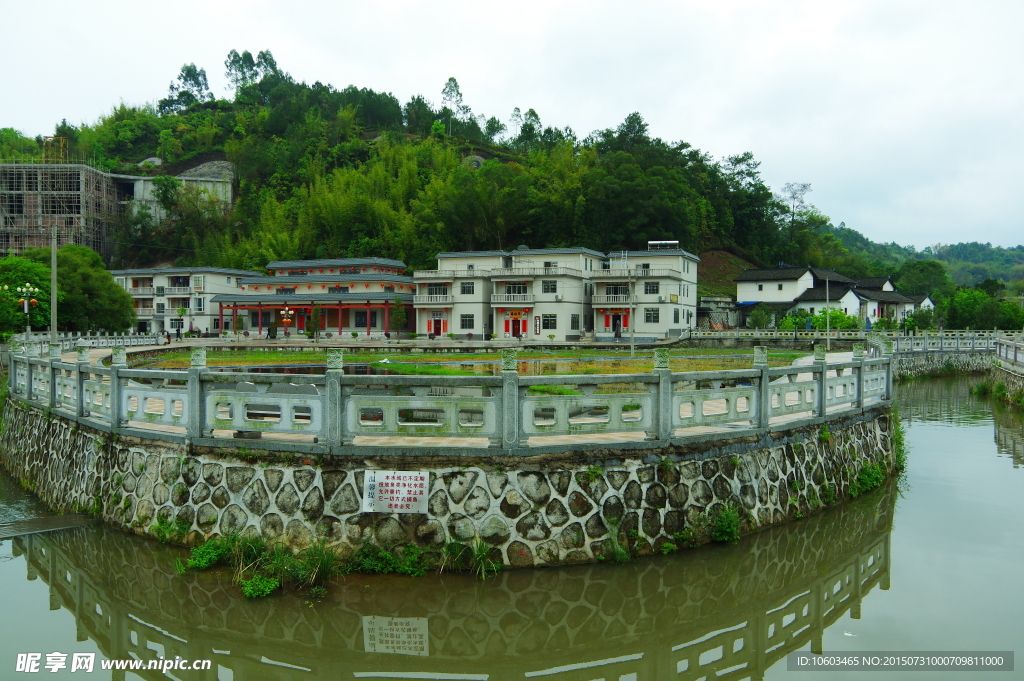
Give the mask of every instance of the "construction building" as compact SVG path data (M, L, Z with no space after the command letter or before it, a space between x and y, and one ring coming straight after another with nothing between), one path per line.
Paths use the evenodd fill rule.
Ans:
M108 261L111 253L109 230L111 222L125 210L136 210L144 204L157 219L162 216L153 193L153 178L106 173L83 162L67 163L66 142L61 138L46 138L43 157L6 162L0 159L0 255L19 254L30 247L50 247L52 231L55 227L58 248L69 243L84 245L98 252ZM228 208L232 195L231 177L193 177L187 172L178 177L184 183L195 185Z

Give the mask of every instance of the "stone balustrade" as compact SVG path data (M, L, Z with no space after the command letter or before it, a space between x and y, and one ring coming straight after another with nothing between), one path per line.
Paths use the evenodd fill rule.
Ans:
M63 362L57 349L32 345L12 352L10 379L10 395L100 430L174 442L223 447L228 436L263 438L262 448L317 453L355 453L356 438L413 437L471 455L482 446L522 454L544 445L559 451L579 444L555 443L550 436L632 436L653 448L707 438L709 428L756 435L787 422L821 422L889 403L893 376L889 357L865 358L862 344L857 344L852 361L827 364L823 347L818 346L813 365L769 368L766 348L757 347L752 369L672 373L668 366L668 349L656 349L654 371L636 374L520 376L515 349L504 349L500 376L441 376L353 375L344 373L344 349L328 349L328 366L325 375L299 375L219 372L206 367L205 347L193 347L189 370L132 369L127 367L124 347L114 347L110 367L89 363L88 346L79 343L77 363Z

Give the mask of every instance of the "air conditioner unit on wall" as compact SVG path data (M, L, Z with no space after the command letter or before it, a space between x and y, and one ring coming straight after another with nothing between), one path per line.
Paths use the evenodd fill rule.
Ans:
M555 300L557 301L561 301L563 298L564 297L560 294L556 294L555 296Z
M665 302L665 296L658 296L658 302Z

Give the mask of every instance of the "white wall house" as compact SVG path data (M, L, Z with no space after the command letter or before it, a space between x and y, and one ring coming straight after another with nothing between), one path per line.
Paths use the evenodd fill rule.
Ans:
M669 242L666 248L653 248L647 251L622 251L610 253L602 270L591 273L595 290L593 299L595 336L600 340L608 340L630 336L647 341L679 336L683 330L696 326L698 256L678 248L678 242Z
M438 254L437 270L420 270L413 274L418 288L415 300L417 333L440 335L455 334L457 338L482 338L490 336L539 340L574 341L589 336L606 340L629 335L633 323L637 340L655 340L675 336L696 324L696 256L678 248L678 242L652 243L652 250L607 254L584 248L530 249L522 246L512 251L475 251Z
M215 295L238 291L242 278L260 276L259 272L209 267L158 267L151 268L116 270L110 271L117 283L128 291L132 297L138 321L137 331L151 333L195 330L214 332L218 330L218 309L211 301Z

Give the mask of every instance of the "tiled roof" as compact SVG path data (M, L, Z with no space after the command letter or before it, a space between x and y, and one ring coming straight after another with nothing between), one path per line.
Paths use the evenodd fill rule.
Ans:
M413 283L412 277L404 275L375 272L340 272L332 274L267 276L245 278L240 281L241 285L254 284L261 285L306 284L325 284L335 282L348 282L383 281L405 283Z
M887 283L891 283L890 278L888 277L871 277L869 278L860 278L856 279L858 287L863 288L869 288L880 289Z
M212 267L171 267L169 268L146 268L115 270L110 270L110 274L116 276L150 275L167 274L203 274L210 273L225 274L241 276L261 276L260 272Z
M380 266L402 269L407 268L403 261L372 257L370 258L354 258L280 261L275 261L267 264L266 269L311 268L329 267Z
M801 295L796 298L794 302L801 301L805 302L830 301L838 301L848 294L851 289L847 286L839 284L835 284L828 287L822 286L805 290Z
M579 247L574 247L570 248L532 249L515 249L508 254L513 256L536 255L551 255L574 254L587 254L604 259L605 254L598 251L587 248Z
M857 285L857 280L832 270L813 268L809 268L813 275L819 279L853 285Z
M325 306L336 305L340 303L351 304L369 301L373 302L392 301L397 297L410 304L413 302L413 293L368 291L364 293L334 294L323 292L297 292L293 294L277 294L273 291L262 292L258 294L245 292L218 294L212 297L211 302L218 303L232 303L237 302L255 305L260 303L265 304L281 304L298 305L312 303L319 303Z
M914 303L912 299L905 295L896 291L883 291L871 289L856 289L856 293L863 298L868 300L872 300L880 302L899 303Z
M786 267L784 268L758 269L749 269L742 272L735 278L735 281L755 281L797 280L810 269L806 267Z
M438 253L435 257L438 259L446 258L469 257L505 257L511 254L507 252L498 250L492 250L488 251L476 251L450 252Z

